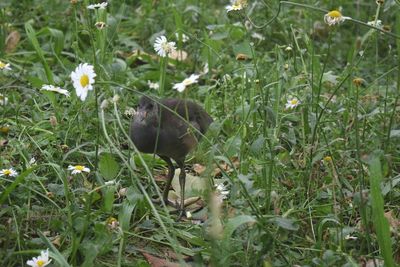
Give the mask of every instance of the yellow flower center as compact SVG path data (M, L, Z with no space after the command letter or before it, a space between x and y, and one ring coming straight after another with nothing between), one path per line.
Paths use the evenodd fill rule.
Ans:
M117 222L118 222L116 218L112 217L109 217L106 221L108 225L109 223L109 225L114 223Z
M80 83L82 87L86 87L89 83L89 79L88 75L84 74L85 75L82 75L80 79Z
M335 18L339 18L343 16L342 15L339 11L335 10L331 11L327 14L329 17Z
M186 79L181 83L184 83L182 84L186 86L192 84L192 81L190 79Z
M76 169L74 170L82 171L83 171L83 170L85 167L81 165L78 165L74 167Z
M295 105L299 102L298 101L297 99L292 99L290 102L290 104Z
M45 262L46 261L40 260L39 259L36 263L38 264L36 265L40 267L44 266Z
M246 5L247 7L247 0L237 0L232 4L232 8L235 10L239 10L245 7Z
M2 69L7 65L1 61L0 62L0 69Z
M328 162L332 161L332 157L330 156L325 156L323 160L326 162Z
M233 10L240 10L242 8L240 3L237 3L237 2L233 4L232 7Z
M172 50L170 44L167 42L165 42L161 44L162 49L166 52L164 53L168 53L168 54L172 52Z
M3 171L4 175L9 176L13 173L12 172L10 169L7 169Z

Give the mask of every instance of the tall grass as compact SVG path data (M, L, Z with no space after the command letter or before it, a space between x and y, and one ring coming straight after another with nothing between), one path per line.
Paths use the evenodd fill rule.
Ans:
M287 1L250 1L244 10L226 12L225 7L229 2L191 1L111 1L105 9L88 10L89 1L37 1L35 10L27 1L5 1L1 6L0 42L14 29L23 36L12 52L6 52L6 45L0 44L1 62L10 62L13 70L0 70L0 97L7 97L7 105L0 104L0 170L13 167L19 172L17 177L0 176L0 257L2 266L19 266L48 247L55 266L138 266L178 264L225 266L352 266L373 264L398 265L399 238L395 233L398 219L399 121L397 113L400 83L399 57L400 51L400 5L394 0L379 5L372 1L320 1L318 7L308 0L301 3ZM201 197L190 217L178 222L172 208L153 204L153 197L161 198L159 180L165 173L165 165L157 157L141 154L129 140L128 129L131 118L126 110L135 107L141 95L195 99L215 118L209 132L187 161L188 171L187 193ZM92 63L97 74L94 88L84 102L76 98L69 74L80 63ZM157 56L153 47L155 38L163 34L188 55L187 59ZM172 86L193 73L201 74L198 82L179 94ZM327 26L323 15L335 8L348 18L338 25ZM39 91L43 84L58 85L71 91L71 98L52 92ZM66 166L77 164L92 168L89 174L73 176ZM214 184L226 185L230 194L221 202ZM148 88L147 81L159 82L158 92ZM299 100L299 105L289 106L292 99ZM388 31L386 24L390 24L397 31ZM98 22L106 23L104 28L95 27ZM354 78L362 78L363 82L355 83ZM206 180L201 186L194 182ZM204 72L206 62L209 70Z

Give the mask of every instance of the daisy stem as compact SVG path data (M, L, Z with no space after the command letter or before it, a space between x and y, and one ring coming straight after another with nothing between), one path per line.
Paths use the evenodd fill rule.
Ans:
M359 110L358 108L359 102L358 104L359 98L359 86L356 86L355 97L355 101L354 106L355 104L354 117L355 127L356 157L359 167L360 176L359 177L360 185L359 183L360 203L360 211L362 219L362 221L365 227L368 227L368 223L365 205L364 200L365 202L365 198L363 196L363 191L365 186L364 175L363 167L360 154L361 154L360 149L360 142L359 127L358 114Z
M165 57L161 57L161 62L160 75L160 79L159 83L160 83L159 91L159 95L162 96L164 95L165 80L166 76L166 69L168 61L168 55Z

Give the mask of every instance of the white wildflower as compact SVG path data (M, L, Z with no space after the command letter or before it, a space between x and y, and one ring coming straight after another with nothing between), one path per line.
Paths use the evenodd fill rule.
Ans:
M200 76L201 75L193 74L188 78L184 79L181 83L177 83L172 87L175 89L179 92L183 92L186 88L186 87L190 85L198 82L198 79Z
M162 57L166 57L169 54L176 50L175 42L168 42L168 41L165 36L161 36L156 39L154 44L154 48L158 55Z
M59 87L51 85L46 85L46 84L42 86L41 90L52 91L52 92L56 92L60 94L62 94L68 97L70 96L70 92L68 90L62 89Z

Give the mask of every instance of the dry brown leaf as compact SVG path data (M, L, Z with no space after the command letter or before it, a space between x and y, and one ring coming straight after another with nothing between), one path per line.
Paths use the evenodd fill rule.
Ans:
M53 240L51 242L52 244L58 247L62 246L61 245L61 237L62 236L59 235L55 236Z
M184 61L186 60L188 55L187 52L186 52L182 50L175 50L173 51L168 55L171 59L180 61Z
M175 260L178 260L178 257L176 253L169 249L165 249L164 252L164 254L167 258ZM182 255L182 258L185 260L189 260L189 258L191 257L187 256Z
M390 226L390 231L396 233L400 225L400 221L394 216L393 211L389 211L384 214L384 215L386 219L387 219Z
M240 61L244 61L249 59L249 56L245 54L241 53L238 53L236 56L236 60Z
M0 147L4 147L8 144L8 140L4 139L0 139Z
M154 177L155 181L160 182L166 182L167 180L165 175L159 174L155 174Z
M177 263L171 262L165 259L159 258L147 253L143 252L142 253L148 262L152 267L179 267L181 266Z
M382 267L384 266L384 262L383 260L375 259L371 259L367 261L366 261L361 264L361 266L366 267Z
M12 31L7 37L5 43L6 41L6 46L5 51L6 53L10 53L14 52L20 40L21 36L19 32L17 31Z
M216 177L222 176L222 172L221 169L226 172L229 173L233 171L233 170L229 164L223 161L219 163L219 167L216 167L213 172L213 176ZM238 168L240 164L239 158L235 157L234 156L231 160L232 165L233 163L234 168Z
M206 169L206 167L200 164L194 164L193 166L193 170L197 173L195 174L201 175Z

